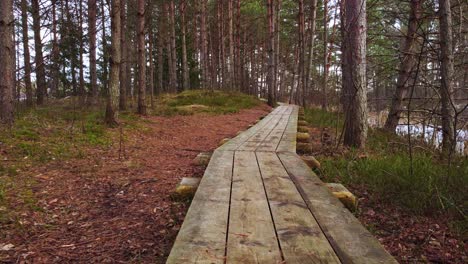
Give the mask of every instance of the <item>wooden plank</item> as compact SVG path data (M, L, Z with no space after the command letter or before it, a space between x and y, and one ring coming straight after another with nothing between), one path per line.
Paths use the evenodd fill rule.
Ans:
M229 141L229 142L218 148L218 150L235 150L246 141L251 137L259 130L260 130L264 127L269 124L270 120L274 117L271 115L267 115L267 116L252 127Z
M224 263L226 235L227 231L228 216L232 174L233 158L234 153L226 151L215 151L207 168L176 239L175 243L166 263Z
M261 143L271 132L276 126L280 121L282 116L280 115L273 115L273 118L268 122L270 123L260 130L257 131L255 135L254 135L241 145L237 150L244 151L255 151L255 150Z
M285 168L301 193L306 202L340 259L344 263L398 263L355 217L329 192L320 180L295 153L277 153Z
M333 249L317 223L287 172L284 168L276 153L270 152L257 152L256 154L271 210L281 247L282 252L286 263L340 263L340 262Z
M245 152L237 151L235 155L230 213L229 220L229 231L227 245L227 263L280 263L282 260L280 251L267 201L255 155L253 152Z
M276 150L278 152L295 152L296 150L296 143L297 127L298 111L298 107L294 106L291 111L292 111L286 128L284 133L280 141Z
M266 138L259 145L256 150L257 151L275 151L282 138L288 123L290 116L288 115L282 115L281 119L280 120L276 126Z

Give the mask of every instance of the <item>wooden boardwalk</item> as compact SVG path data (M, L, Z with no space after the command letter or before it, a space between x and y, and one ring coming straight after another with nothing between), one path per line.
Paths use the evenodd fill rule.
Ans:
M202 179L168 259L166 263L337 263L397 263L359 222L326 188L320 180L295 153L298 110L298 106L286 105L277 108L254 126L217 149L214 153Z

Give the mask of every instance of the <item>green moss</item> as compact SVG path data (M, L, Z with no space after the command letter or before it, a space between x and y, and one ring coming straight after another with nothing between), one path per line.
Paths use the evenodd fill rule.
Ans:
M224 114L235 113L242 109L246 109L254 107L260 104L261 101L252 96L247 95L235 92L228 92L205 90L189 90L176 95L164 95L158 100L153 108L153 114L170 116L173 115L189 115L200 112L214 114ZM184 106L192 106L194 105L205 106L203 107L194 107L194 109L190 109Z

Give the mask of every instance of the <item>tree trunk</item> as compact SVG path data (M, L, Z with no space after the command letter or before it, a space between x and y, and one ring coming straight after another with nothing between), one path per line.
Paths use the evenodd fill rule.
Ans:
M110 126L114 126L117 125L118 110L119 100L118 96L119 90L119 74L121 59L121 33L120 4L120 0L111 0L111 51L110 62L111 66L109 82L109 89L107 98L107 102L105 118L105 123Z
M47 90L46 88L45 71L45 67L43 57L42 49L41 30L41 26L39 10L40 9L38 0L32 0L32 9L33 25L35 48L35 68L37 83L37 104L41 106L44 102L44 98L46 95Z
M13 106L14 72L14 60L12 51L14 50L13 33L14 20L13 11L13 0L1 0L0 3L0 123L11 125L14 121Z
M201 6L200 27L200 35L201 47L200 58L202 81L201 80L202 86L202 88L207 89L209 85L208 82L208 61L207 40L207 32L206 21L207 15L206 4L206 0L201 0Z
M276 95L276 92L279 86L278 84L279 80L279 73L280 55L279 57L280 51L280 27L281 19L280 15L281 5L281 0L277 0L276 3L276 12L275 35L275 47L274 51L275 55L275 65L274 70L275 74L274 76L275 98L281 98Z
M145 0L138 0L137 35L138 33L138 66L139 70L138 93L138 108L137 112L142 115L146 115L146 64L145 33Z
M119 94L119 110L124 111L127 109L127 93L129 88L128 81L129 77L128 72L129 74L128 66L129 68L128 57L128 42L127 23L126 0L121 0L120 6L121 28L121 57L122 55L121 61L119 77L120 81Z
M89 28L88 32L89 36L89 59L90 67L89 65L90 77L90 91L91 97L90 104L96 104L98 95L97 90L98 92L97 85L97 78L96 55L96 14L97 9L96 0L88 0L88 18Z
M233 1L235 0L227 0L228 2L228 33L229 47L228 68L228 75L230 88L233 89L234 83L234 71L233 67L234 55L234 47L233 26Z
M403 47L401 52L403 57L401 61L399 72L397 79L396 88L392 100L387 119L385 125L385 129L394 133L396 133L396 128L400 119L400 115L403 110L402 106L403 100L408 91L408 83L409 81L416 63L415 47L417 44L417 39L418 37L417 32L421 22L422 8L423 0L411 0L411 6L408 27Z
M33 97L31 79L31 69L30 56L29 47L28 24L28 17L27 13L28 7L27 0L21 0L21 5L22 27L22 34L24 62L24 80L26 92L26 103L29 107L33 105Z
M182 40L182 71L183 85L183 89L186 90L190 89L189 71L188 64L187 56L186 35L186 26L185 17L187 4L186 0L183 0L180 5L181 26Z
M59 90L58 92L60 80L59 79L59 53L60 53L58 40L57 35L57 27L56 10L56 6L57 0L52 0L52 32L53 38L52 43L51 76L51 95L55 97L59 97Z
M324 110L328 109L327 108L327 93L328 73L329 69L328 54L328 0L324 0L324 16L323 21L324 27L323 40L324 52L323 56L324 70L323 80L322 93L321 108Z
M79 57L79 94L80 98L79 98L81 107L84 103L86 94L85 95L84 78L84 65L83 61L84 49L84 43L83 22L83 9L82 0L80 0L78 4L79 4Z
M274 68L275 70L274 61L274 46L275 42L274 40L275 36L274 21L274 5L273 0L267 0L267 8L268 30L268 58L268 75L267 79L268 85L267 83L268 95L268 105L274 107L276 104L274 81Z
M364 147L366 142L367 134L367 98L366 75L366 33L367 29L366 20L366 5L365 0L347 0L344 4L344 37L343 41L344 43L343 58L345 66L343 69L343 90L345 98L344 112L346 113L345 120L344 144L348 146L359 147Z
M304 66L306 65L304 61L305 57L305 48L304 33L305 29L304 10L304 5L303 0L299 0L299 11L298 20L299 29L298 36L299 42L298 40L299 48L299 58L298 81L298 87L297 91L301 93L300 102L302 106L306 107L306 97L307 93L305 83L305 79L306 79Z
M306 83L305 85L309 91L311 90L312 76L313 61L314 51L316 24L316 14L317 0L311 0L310 5L311 11L310 9L309 26L309 34L308 51L307 63L306 72Z
M171 71L172 71L173 82L174 88L173 86L174 92L176 92L180 89L178 89L179 85L177 75L177 49L176 45L175 22L175 9L174 0L171 0L169 9L170 9L170 35L172 59L172 64L171 62L172 67Z
M453 86L454 66L453 47L452 24L451 5L450 0L439 0L440 37L441 57L441 86L440 90L441 102L442 126L442 147L443 153L448 154L452 153L455 148L456 139L455 141L456 129L454 125L455 112L453 98Z
M109 56L108 52L106 35L105 18L105 11L104 0L101 0L101 9L102 29L102 37L101 41L103 48L103 75L102 79L103 79L102 87L103 91L106 91L108 97L108 56Z

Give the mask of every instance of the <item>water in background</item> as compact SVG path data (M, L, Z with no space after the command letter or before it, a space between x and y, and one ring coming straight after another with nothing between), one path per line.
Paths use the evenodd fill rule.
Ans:
M423 133L425 142L432 144L437 148L441 147L442 139L442 132L441 127L436 127L432 125L426 125L424 129L422 124L409 124L409 131L411 135L421 137ZM456 138L456 152L462 155L468 155L467 151L468 147L468 130L458 130ZM370 127L383 127L385 118L387 115L387 111L383 111L379 113L371 113L368 120ZM402 136L408 134L408 125L397 125L396 132L397 134Z
M397 126L396 131L397 135L407 135L409 129L410 135L417 136L421 137L424 132L424 138L425 142L433 144L437 148L439 148L442 142L442 132L440 127L435 127L430 125L426 125L424 130L422 124L414 124L410 125L401 125ZM461 154L465 154L465 144L468 143L468 130L458 130L456 137L456 152Z

